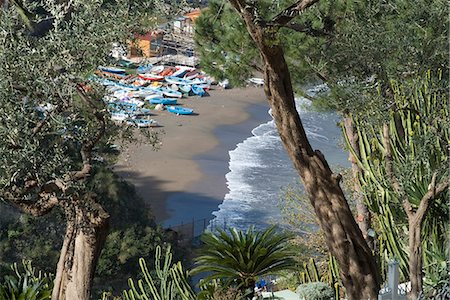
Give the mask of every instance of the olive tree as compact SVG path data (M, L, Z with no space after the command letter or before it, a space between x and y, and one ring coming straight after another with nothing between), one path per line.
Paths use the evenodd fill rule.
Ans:
M105 154L108 142L119 137L120 130L110 122L108 113L102 100L103 92L102 88L89 81L89 75L97 66L108 62L111 47L114 42L125 43L153 5L152 1L126 0L78 0L64 1L51 0L47 1L2 1L0 9L0 115L0 199L25 213L35 216L44 216L56 207L65 214L66 230L56 273L52 299L88 299L97 261L107 234L109 214L99 203L95 193L86 188L102 159L97 159ZM144 136L151 142L156 137L151 133Z

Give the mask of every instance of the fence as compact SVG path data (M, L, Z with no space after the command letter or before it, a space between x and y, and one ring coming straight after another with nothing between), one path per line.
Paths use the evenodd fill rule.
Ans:
M214 231L219 228L225 230L227 227L227 220L219 222L215 219L212 220L208 218L198 219L199 220L192 219L192 222L181 223L177 225L169 226L165 229L171 230L177 233L179 241L184 242L195 242L204 232L209 231Z

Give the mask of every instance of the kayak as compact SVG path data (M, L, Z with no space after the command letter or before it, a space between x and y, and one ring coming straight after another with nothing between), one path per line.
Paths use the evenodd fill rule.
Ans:
M175 106L169 106L167 107L167 111L168 111L175 114L180 115L189 115L193 114L193 109L181 107Z
M149 98L148 101L152 104L158 104L169 105L173 105L177 103L177 99L173 98L153 97L155 98Z

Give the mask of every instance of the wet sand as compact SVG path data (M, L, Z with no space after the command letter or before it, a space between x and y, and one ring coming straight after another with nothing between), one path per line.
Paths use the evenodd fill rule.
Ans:
M208 97L199 98L195 97L184 98L179 101L185 107L193 108L196 114L187 116L178 116L165 111L156 113L151 117L163 126L154 130L161 132L162 145L158 151L154 151L150 145L130 145L124 149L114 170L126 180L135 185L138 194L143 198L150 208L157 222L167 225L174 225L194 219L211 218L211 212L215 210L227 191L225 183L225 175L228 171L228 151L234 148L237 143L250 135L250 131L261 122L261 118L268 119L267 111L268 107L262 88L248 87L248 88L224 90L211 90Z

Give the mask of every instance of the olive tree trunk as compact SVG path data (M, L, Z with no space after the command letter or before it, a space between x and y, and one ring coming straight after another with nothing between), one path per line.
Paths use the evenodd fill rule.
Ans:
M109 215L100 205L91 200L90 201L75 201L64 207L67 219L67 225L66 232L57 267L52 296L52 300L86 300L90 299L91 290L95 268L107 235Z

